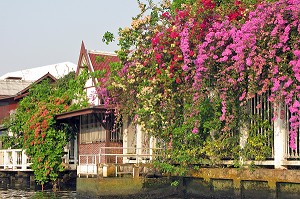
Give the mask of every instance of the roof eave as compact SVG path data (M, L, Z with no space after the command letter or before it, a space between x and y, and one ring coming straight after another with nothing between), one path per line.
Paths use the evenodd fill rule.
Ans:
M55 116L55 120L60 120L69 119L73 117L77 117L83 115L97 113L104 113L108 110L113 110L116 108L112 106L101 105L99 106L95 106L87 108L85 108L78 110L62 113Z

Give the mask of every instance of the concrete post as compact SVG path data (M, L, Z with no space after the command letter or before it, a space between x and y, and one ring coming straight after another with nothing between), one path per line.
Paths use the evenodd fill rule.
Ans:
M156 142L155 144L155 139L152 135L150 138L150 152L149 150L150 157L149 158L152 162L153 158L153 155L155 155L153 152L153 148L155 148Z
M127 120L123 122L123 129L124 127L123 136L123 154L128 154L128 118ZM127 156L123 157L123 163L127 162L127 157L125 157Z
M108 177L108 172L107 171L108 165L104 164L102 166L103 171L102 169L103 175L103 177Z
M137 125L136 130L136 149L137 147L136 154L140 154L141 154L142 142L143 139L142 138L143 135L142 134L141 126L139 125ZM138 164L138 158L139 156L137 155L137 160L136 160Z
M133 165L133 178L136 178L134 179L139 178L139 166L135 165Z
M287 128L285 128L285 110L282 102L280 102L275 104L275 111L274 109L275 117L276 117L274 121L274 167L278 169L284 169L287 168L282 165L285 158L286 137L287 132Z
M248 136L249 138L249 128L247 124L245 122L242 126L241 124L240 131L240 145L241 149L244 149L245 145L246 147ZM244 164L244 160L243 157L240 157L240 162L242 166Z

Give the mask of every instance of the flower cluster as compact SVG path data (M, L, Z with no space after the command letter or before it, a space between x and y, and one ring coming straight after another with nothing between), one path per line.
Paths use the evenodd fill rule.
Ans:
M256 95L270 94L268 100L274 105L284 102L291 114L290 121L290 148L296 149L295 140L299 123L300 109L299 94L300 67L299 32L300 0L281 0L270 3L259 3L250 5L238 0L234 2L218 2L211 0L197 0L191 5L182 5L180 9L173 10L165 5L156 7L152 5L150 13L151 19L139 15L131 28L120 31L120 44L121 48L118 53L122 63L119 67L112 69L111 83L112 87L110 91L122 108L123 112L133 116L138 115L138 122L143 125L146 131L169 141L171 134L173 146L181 137L190 144L202 142L208 137L208 133L219 132L220 136L214 133L214 138L222 138L234 131L238 132L238 128L242 120L241 115L248 101Z

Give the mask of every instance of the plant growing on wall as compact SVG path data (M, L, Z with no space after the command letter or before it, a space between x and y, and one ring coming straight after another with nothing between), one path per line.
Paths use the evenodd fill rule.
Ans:
M57 114L81 108L88 105L83 92L83 86L87 76L85 72L74 80L74 72L73 72L60 79L59 79L54 83L50 83L47 79L35 85L29 90L29 94L21 100L14 116L11 121L9 130L13 133L12 139L15 139L22 147L30 158L31 163L31 168L33 169L36 181L43 186L47 182L52 181L55 189L56 182L59 172L64 170L62 163L62 159L64 148L75 132L72 129L72 127L64 124L57 124L54 117ZM73 104L72 99L76 99L80 103Z
M300 86L299 65L300 54L299 45L299 20L300 4L299 0L283 0L266 2L252 1L226 1L199 0L195 1L175 1L172 8L170 1L163 1L162 6L154 5L150 0L148 5L140 2L141 13L133 20L130 28L120 29L120 48L118 54L122 62L111 67L111 80L108 88L121 108L122 114L128 114L150 134L161 138L167 143L168 163L184 166L193 163L201 163L226 157L235 158L239 155L238 143L242 124L251 119L246 110L246 105L255 95L262 96L270 92L268 100L275 108L282 100L287 105L292 115L289 120L291 128L290 135L290 148L296 149L295 141L299 124L300 104L298 99ZM246 150L258 147L262 150L267 146L256 143L263 138L258 136L248 137L251 143ZM169 165L164 163L166 170L170 170ZM258 127L250 126L248 132ZM250 159L262 159L261 155ZM261 108L259 103L254 109ZM231 151L227 149L237 146Z

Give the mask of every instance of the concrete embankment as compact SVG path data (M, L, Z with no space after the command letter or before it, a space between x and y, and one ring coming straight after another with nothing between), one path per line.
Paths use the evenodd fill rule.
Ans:
M77 194L80 196L86 196L98 198L175 198L251 198L287 198L292 199L300 198L300 170L255 169L217 168L203 168L192 172L187 177L175 177L143 178L145 177L133 178L132 176L97 178L83 178L77 179ZM177 186L170 185L175 183Z

